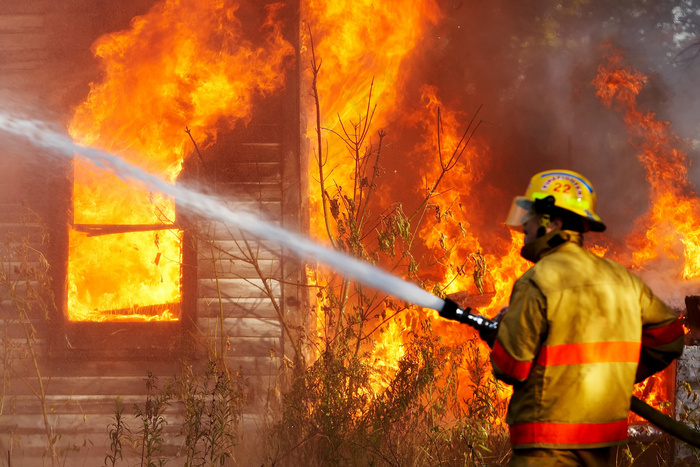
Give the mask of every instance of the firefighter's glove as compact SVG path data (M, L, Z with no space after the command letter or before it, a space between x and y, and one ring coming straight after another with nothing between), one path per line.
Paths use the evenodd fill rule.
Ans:
M490 348L493 348L497 334L498 330L494 329L481 328L479 331L480 338L485 341ZM507 311L508 307L503 307L499 312L492 320L498 323L500 323L504 316Z

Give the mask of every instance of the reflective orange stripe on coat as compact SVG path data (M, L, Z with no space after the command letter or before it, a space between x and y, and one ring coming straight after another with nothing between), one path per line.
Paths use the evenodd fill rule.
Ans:
M668 344L685 335L680 319L675 319L671 324L651 329L643 329L642 342L644 346L652 348Z
M521 381L525 380L528 376L533 363L532 361L519 361L510 356L502 346L499 341L496 341L492 350L491 356L492 362L495 365L502 371L509 376Z
M641 342L613 341L615 342L594 342L567 344L542 347L537 358L537 364L544 366L571 365L597 363L618 363L629 362L638 363L640 356Z
M535 422L516 424L509 427L512 445L529 445L541 443L564 445L595 444L621 441L627 439L628 433L627 420L605 423L559 423Z
M544 366L571 365L597 363L617 363L630 362L635 363L639 361L641 346L641 342L631 342L622 341L618 342L600 342L567 344L551 346L545 346L541 348L536 360L537 364ZM499 369L510 376L519 380L524 380L529 376L533 361L519 361L510 356L497 340L492 351L492 359Z

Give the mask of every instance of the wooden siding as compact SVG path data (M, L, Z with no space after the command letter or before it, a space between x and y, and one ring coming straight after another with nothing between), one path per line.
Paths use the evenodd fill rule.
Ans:
M227 366L247 381L244 406L239 427L240 443L253 451L258 431L263 425L261 414L269 389L278 388L286 343L279 313L294 319L303 295L298 287L303 277L297 261L286 259L280 247L253 239L234 227L200 219L194 220L195 260L183 269L184 287L191 287L185 315L194 322L145 324L121 323L75 325L64 320L67 229L70 207L69 165L46 167L26 142L9 140L0 151L0 338L0 466L35 466L52 465L46 451L48 436L54 437L61 465L103 465L109 446L108 426L113 422L116 397L122 401L125 419L135 431L139 426L132 407L146 405L148 373L156 377L160 387L189 367L201 374L206 366L206 346L225 356ZM97 77L89 46L100 33L126 28L131 18L146 11L156 0L94 2L90 0L27 0L23 2L0 0L0 97L9 96L67 118L70 108L87 94L89 81ZM226 200L232 210L244 209L293 231L301 229L301 168L305 166L299 159L299 128L298 77L291 75L285 96L269 97L258 116L229 132L222 132L218 143L204 152L206 187ZM174 401L165 411L168 422L163 436L168 465L182 465L181 405ZM286 35L296 42L299 13L292 10ZM54 293L56 308L33 298L36 289ZM116 465L136 465L138 454L125 447L126 461ZM45 289L44 271L54 280L54 288ZM249 9L255 14L257 1Z
M242 229L211 220L200 220L197 225L197 330L204 335L226 335L224 350L231 369L253 364L258 368L249 368L257 376L281 365L283 333L280 317L283 301L281 282L284 259L280 247L254 238ZM221 197L233 212L243 211L282 226L282 183L283 177L282 150L280 125L252 123L239 130L227 133L205 154L200 171L209 174L203 178L217 196ZM255 394L263 394L267 388L257 388ZM279 101L272 100L267 107L279 105ZM265 403L260 401L251 401L254 405Z

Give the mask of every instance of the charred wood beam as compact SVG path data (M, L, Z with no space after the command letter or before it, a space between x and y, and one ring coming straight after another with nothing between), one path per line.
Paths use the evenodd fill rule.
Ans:
M138 232L164 230L179 230L181 227L177 224L132 224L128 225L120 224L73 224L73 229L79 232L86 233L88 237L114 234Z
M104 310L100 312L101 315L108 316L118 315L125 316L134 315L153 316L157 316L161 314L165 311L169 311L174 315L178 316L180 304L178 303L163 303L160 304L140 306L136 305L132 307L119 309Z

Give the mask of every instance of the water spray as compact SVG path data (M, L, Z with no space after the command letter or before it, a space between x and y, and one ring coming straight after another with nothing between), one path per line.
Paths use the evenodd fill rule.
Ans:
M277 242L303 260L311 258L344 273L349 278L418 306L438 311L441 317L469 325L477 330L482 338L492 345L498 326L498 322L473 313L470 308L462 308L452 300L444 300L418 287L373 265L320 245L306 238L277 226L245 211L233 211L217 198L186 187L172 184L135 166L112 154L96 148L83 146L74 142L70 136L53 129L44 121L19 118L0 112L0 129L27 139L35 145L51 151L50 156L73 158L76 154L100 168L107 170L127 182L137 182L149 190L160 192L173 198L178 205L210 218L241 229L261 239ZM700 447L700 433L665 415L633 396L631 410L674 436L696 447Z
M445 306L445 301L413 284L382 270L375 266L314 242L298 234L286 230L245 211L233 211L217 197L199 192L181 185L175 185L140 168L132 165L117 156L96 148L79 145L68 135L51 128L43 121L19 118L0 112L0 129L27 139L35 145L51 151L50 156L72 158L76 155L100 168L108 171L129 183L138 183L148 190L155 191L168 195L181 207L245 231L258 238L276 242L287 248L289 252L305 260L310 258L342 272L349 278L421 307L441 311Z
M52 155L71 158L77 155L99 167L112 173L127 182L137 182L149 190L160 192L169 196L180 206L245 231L258 238L279 243L303 260L311 258L344 273L349 278L418 306L435 310L444 318L467 324L477 329L482 336L495 335L498 323L459 307L454 301L441 299L417 286L368 263L323 246L299 235L277 226L245 211L233 211L218 198L179 185L175 185L140 168L132 165L117 156L96 148L79 145L68 135L52 129L43 121L19 118L0 112L0 128L7 132L24 137L36 145L52 151Z

